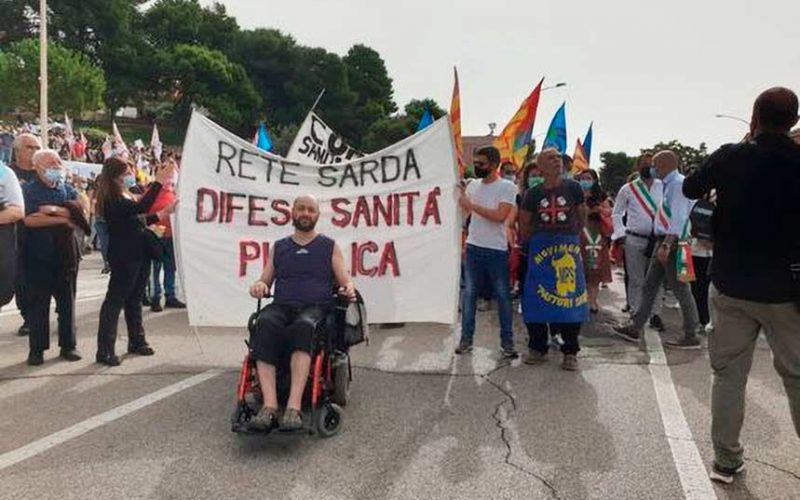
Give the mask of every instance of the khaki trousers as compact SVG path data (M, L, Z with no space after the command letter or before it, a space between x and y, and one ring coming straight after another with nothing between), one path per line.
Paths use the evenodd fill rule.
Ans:
M800 305L793 303L770 304L737 299L723 295L712 285L710 293L711 312L714 330L709 337L709 355L713 372L712 399L712 439L717 463L724 467L736 467L743 462L743 448L739 439L744 418L746 385L759 332L763 329L773 355L774 366L784 383L796 432L800 437Z

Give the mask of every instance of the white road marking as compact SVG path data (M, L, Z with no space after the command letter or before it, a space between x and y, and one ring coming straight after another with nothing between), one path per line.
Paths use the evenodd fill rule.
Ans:
M211 369L161 389L118 407L92 417L67 428L16 449L0 455L0 471L45 452L54 447L81 436L100 427L199 384L219 375L221 371L217 369Z
M649 346L649 368L665 433L681 483L685 498L689 500L708 500L717 498L681 406L662 345L660 337L649 329L645 329L645 347Z

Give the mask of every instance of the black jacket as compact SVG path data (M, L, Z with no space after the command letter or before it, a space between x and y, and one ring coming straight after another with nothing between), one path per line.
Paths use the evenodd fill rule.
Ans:
M773 134L762 134L750 142L725 145L711 155L699 170L685 179L683 186L684 195L691 199L700 199L715 188L717 195L716 207L712 219L712 228L714 239L714 253L712 263L712 280L717 289L729 297L765 303L782 303L800 300L800 278L792 272L792 266L800 263L800 146L785 135Z
M145 232L147 226L158 222L158 215L146 215L155 201L162 186L158 182L154 182L144 196L137 203L124 197L111 201L104 208L104 218L107 224L109 233L109 259L143 260L148 258L146 248Z

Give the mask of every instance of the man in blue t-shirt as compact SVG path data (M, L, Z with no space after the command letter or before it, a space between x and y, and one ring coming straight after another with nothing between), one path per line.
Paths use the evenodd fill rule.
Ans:
M73 284L77 268L78 255L68 203L77 204L77 192L65 182L66 170L55 150L42 150L33 155L33 164L36 175L34 180L24 185L26 237L22 249L22 260L27 287L28 316L30 353L27 361L30 366L43 364L43 352L49 348L49 314L51 297L55 298L58 310L58 327L60 356L70 362L82 359L76 350L76 339L74 310L75 292Z

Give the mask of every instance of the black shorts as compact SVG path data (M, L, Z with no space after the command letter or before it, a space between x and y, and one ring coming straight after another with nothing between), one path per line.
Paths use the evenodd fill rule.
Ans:
M256 360L264 362L276 367L282 360L287 361L296 350L311 354L313 335L318 326L327 316L330 307L322 305L317 305L302 307L274 303L265 307L259 314L252 342L253 356Z

